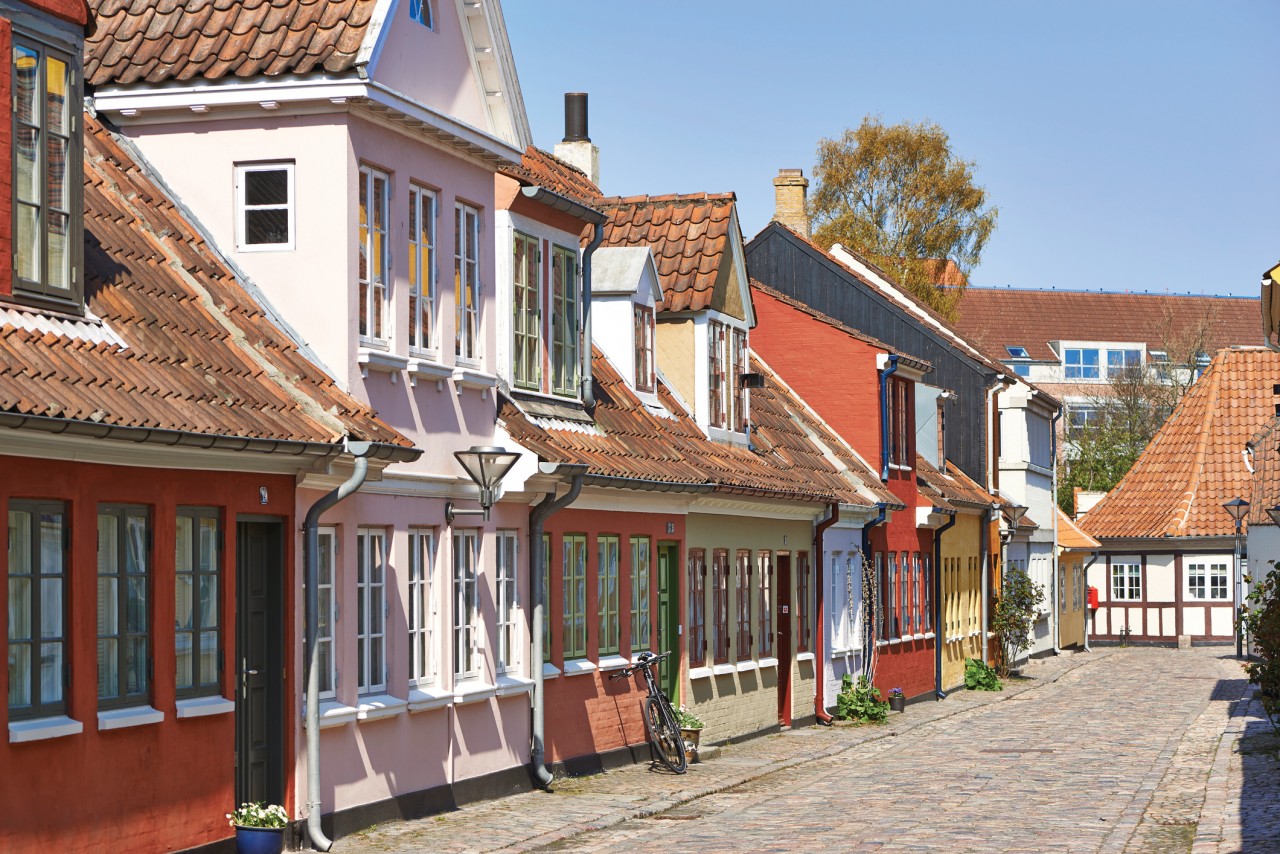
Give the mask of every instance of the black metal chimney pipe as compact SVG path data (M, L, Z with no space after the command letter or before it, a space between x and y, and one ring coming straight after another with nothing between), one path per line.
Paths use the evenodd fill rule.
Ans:
M565 93L564 97L565 105L565 131L564 142L591 142L588 133L588 120L587 93Z

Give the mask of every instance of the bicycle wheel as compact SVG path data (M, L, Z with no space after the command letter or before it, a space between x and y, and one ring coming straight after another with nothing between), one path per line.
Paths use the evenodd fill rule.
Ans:
M646 699L645 711L650 740L661 763L677 774L683 774L688 769L684 742L669 705L662 698L650 697Z

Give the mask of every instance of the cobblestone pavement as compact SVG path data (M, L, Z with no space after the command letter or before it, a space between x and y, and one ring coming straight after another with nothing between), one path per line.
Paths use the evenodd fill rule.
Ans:
M1026 677L998 693L958 691L943 702L918 703L880 727L810 727L732 745L681 777L639 765L588 777L557 781L552 794L536 792L468 806L441 816L384 825L338 841L335 852L376 852L530 850L610 851L647 845L670 851L731 851L1159 852L1280 851L1280 785L1276 739L1267 723L1251 717L1251 692L1237 663L1220 649L1113 649L1046 659L1027 666ZM1241 810L1239 791L1250 785L1250 804ZM1254 785L1268 789L1263 801L1253 802Z

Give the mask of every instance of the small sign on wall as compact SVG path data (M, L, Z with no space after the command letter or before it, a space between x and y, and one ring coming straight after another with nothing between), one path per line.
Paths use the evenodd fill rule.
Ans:
M666 524L666 534L670 535L675 533L675 523L672 521L668 521Z

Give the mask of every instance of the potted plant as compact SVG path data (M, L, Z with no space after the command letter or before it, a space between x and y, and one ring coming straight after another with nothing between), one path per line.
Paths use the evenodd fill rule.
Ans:
M236 830L236 854L281 854L284 846L284 830L288 822L288 817L282 805L267 805L261 802L241 804L233 813L227 815L229 822Z
M676 721L679 727L686 746L686 755L690 761L697 761L700 736L704 724L697 716L690 712L683 705L675 711Z
M901 688L895 687L890 690L888 697L889 706L892 711L901 713L905 711L905 696Z

